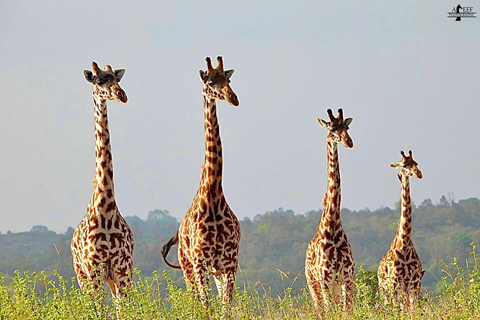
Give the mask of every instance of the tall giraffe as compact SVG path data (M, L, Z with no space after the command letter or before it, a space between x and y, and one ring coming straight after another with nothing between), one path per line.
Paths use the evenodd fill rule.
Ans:
M118 296L123 294L123 289L131 284L133 263L132 259L134 244L133 235L127 223L121 215L117 207L114 194L113 167L107 113L107 100L116 100L123 103L127 102L127 95L119 84L125 72L124 68L113 71L110 65L106 65L102 71L96 63L92 62L92 71L84 70L86 80L93 84L93 92L95 131L95 164L94 193L87 207L87 213L73 234L71 245L74 267L79 284L83 288L85 279L99 279L101 283L96 283L97 287L106 281L109 285L113 295Z
M347 148L353 148L353 141L349 135L348 130L353 118L343 119L343 109L338 109L338 117L334 117L332 110L327 110L330 122L317 118L320 125L328 130L327 139L327 191L323 202L324 209L315 235L309 244L306 252L305 271L308 286L316 308L320 312L334 303L339 304L342 296L345 304L348 308L351 306L355 264L350 245L342 226L340 218L341 190L337 143L341 143Z
M209 305L206 289L209 285L209 276L213 274L218 291L222 297L225 313L228 315L238 263L238 254L240 238L240 227L238 219L228 205L223 192L222 183L222 147L216 107L216 99L226 101L234 106L238 106L239 102L229 83L234 70L228 70L224 71L222 57L217 57L217 65L214 69L208 56L206 59L207 71L199 70L200 76L203 86L205 146L205 158L202 170L200 185L190 207L182 221L176 235L162 248L162 257L169 266L182 269L188 285L197 284L205 309L208 309ZM178 253L180 266L176 266L169 263L166 258L171 246L179 242Z
M412 224L412 214L409 177L415 177L419 179L423 177L422 172L417 168L418 164L413 158L411 149L407 157L401 150L401 160L390 165L392 168L401 168L398 177L401 183L401 212L396 235L392 242L389 250L383 257L379 264L378 271L379 290L387 302L391 296L398 302L403 310L409 309L417 299L419 295L421 287L421 282L424 272L420 259L415 249L411 238Z

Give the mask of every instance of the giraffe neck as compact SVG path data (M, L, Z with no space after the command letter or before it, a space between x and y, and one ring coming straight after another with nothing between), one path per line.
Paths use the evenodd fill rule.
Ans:
M401 175L401 212L397 232L397 247L404 246L408 246L410 242L411 238L412 224L412 212L411 203L410 190L409 177L405 175Z
M105 100L101 100L94 95L94 109L95 131L95 171L93 203L99 213L108 214L116 211L116 206L114 194L113 167L108 121L107 112L107 105Z
M327 190L324 201L324 212L322 216L322 224L335 226L340 223L341 190L340 176L338 156L338 149L337 144L331 141L327 140Z
M204 120L205 142L205 158L202 173L202 180L201 184L204 189L217 194L222 194L222 172L223 166L222 151L222 147L220 135L220 130L216 112L216 103L215 99L211 99L204 95Z

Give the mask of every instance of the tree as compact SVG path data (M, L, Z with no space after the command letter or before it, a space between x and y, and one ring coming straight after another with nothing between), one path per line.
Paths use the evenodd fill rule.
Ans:
M147 220L152 220L157 221L161 220L176 219L171 216L168 210L154 209L156 210L149 211L148 215L147 216Z
M449 202L448 202L446 197L444 196L446 195L442 195L441 199L440 197L440 203L439 201L440 206L447 207L449 206Z
M38 233L38 234L42 233L46 233L50 230L45 226L41 225L36 225L31 228L30 232L34 233Z

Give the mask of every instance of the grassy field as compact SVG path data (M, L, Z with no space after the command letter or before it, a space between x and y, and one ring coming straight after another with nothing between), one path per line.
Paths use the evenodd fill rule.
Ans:
M117 310L121 319L207 319L207 314L191 292L186 291L174 283L166 272L161 276L155 273L148 277L142 276L139 270L135 270L135 281L126 299L114 300L106 290L97 295L93 295L79 289L75 279L66 280L56 271L52 277L48 277L46 273L34 274L16 272L15 276L7 278L0 272L0 319L109 319L116 318ZM438 280L443 287L443 293L435 297L426 292L412 311L406 315L394 306L385 306L378 298L376 291L376 275L360 269L357 275L354 307L352 314L346 314L339 309L327 311L324 315L323 319L480 319L480 259L476 257L474 244L470 261L466 269L460 268L455 260L448 265L440 261L444 276ZM290 287L284 288L282 295L271 295L270 289L257 282L244 288L236 288L232 311L232 319L320 319L314 310L311 298L305 288L293 293ZM215 294L211 293L211 309L209 313L211 319L220 319L222 315L221 303ZM166 285L166 290L160 289L161 281Z

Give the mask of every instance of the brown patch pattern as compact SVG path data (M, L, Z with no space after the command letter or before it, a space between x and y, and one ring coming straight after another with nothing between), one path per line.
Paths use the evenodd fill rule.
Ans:
M329 130L327 137L327 191L325 195L323 212L315 235L309 244L306 252L305 271L308 286L317 310L322 313L326 307L343 302L348 309L352 302L353 286L355 263L350 245L340 219L341 197L341 187L337 143L343 143L346 147L353 148L353 142L347 132L351 119L343 120L343 113L340 108L338 118L334 117L329 108L330 123L318 119L320 124Z
M379 291L384 298L386 303L391 303L398 304L405 311L409 310L417 300L421 289L421 283L424 273L420 259L415 249L411 238L412 224L412 213L409 177L412 176L422 179L422 174L413 158L411 153L406 157L402 150L402 161L390 165L393 167L398 167L402 168L398 176L401 182L401 212L396 235L392 242L390 249L383 257L379 264L378 271Z
M199 71L203 83L205 147L205 159L202 168L200 185L190 207L180 225L178 232L178 251L179 263L189 286L196 285L199 291L199 297L203 302L204 308L208 310L209 304L206 289L209 285L209 278L213 274L219 293L221 294L225 313L228 318L230 301L232 300L234 284L238 263L238 254L240 239L240 225L238 219L230 208L223 193L222 182L223 159L219 125L217 117L216 99L224 100L235 106L239 104L235 94L229 85L229 78L234 70L224 71L222 59L217 57L218 64L215 70L211 65L210 58L207 58L207 72ZM175 237L161 250L165 257L171 245L175 243Z
M94 84L93 94L95 127L95 156L96 160L95 167L94 190L92 197L87 207L87 213L74 232L71 243L74 267L79 284L83 288L85 279L98 279L97 287L101 288L101 284L106 281L109 285L114 296L122 294L124 288L130 285L132 280L133 262L132 258L134 245L133 235L127 223L118 211L114 195L113 170L106 101L116 99L122 102L126 102L126 94L120 87L114 73L109 66L105 67L105 71L99 69L96 63L91 63L95 74L86 74L87 80Z

